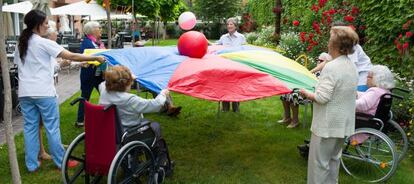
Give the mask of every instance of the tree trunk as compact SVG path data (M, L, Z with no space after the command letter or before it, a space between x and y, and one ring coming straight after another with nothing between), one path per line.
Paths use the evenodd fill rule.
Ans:
M275 12L275 31L274 35L276 39L275 39L277 43L278 43L280 39L281 29L281 23L282 7L282 1L280 0L275 0L275 5L276 3L275 9L276 7Z
M107 21L108 23L108 32L107 37L108 35L107 39L108 37L108 49L111 49L112 47L112 25L110 15L110 7L109 2L106 6Z
M8 152L13 184L21 184L21 180L20 175L19 168L17 160L16 147L15 147L13 131L12 124L12 109L11 88L9 70L9 63L7 57L5 45L5 36L3 31L0 31L0 51L1 69L3 82L4 98L4 104L3 117L5 125L6 133L6 139L8 147ZM0 0L0 28L3 28L3 17L2 10L3 0Z

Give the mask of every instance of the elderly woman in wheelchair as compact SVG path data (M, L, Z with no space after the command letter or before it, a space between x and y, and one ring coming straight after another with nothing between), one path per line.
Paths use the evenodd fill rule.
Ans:
M78 136L70 145L66 153L63 161L62 174L64 183L72 183L81 178L85 180L85 183L97 183L107 174L107 184L118 183L149 183L153 184L162 183L165 176L171 176L174 165L169 156L167 145L161 134L160 124L156 122L151 122L143 118L143 113L158 112L165 103L169 92L168 90L162 90L160 94L154 99L147 100L133 94L128 93L134 80L134 79L129 69L123 66L116 66L105 72L105 82L101 83L99 87L100 91L99 105L94 105L84 100L85 106L85 132ZM78 168L68 168L67 163L71 158L82 163Z
M399 161L401 161L407 151L408 143L406 135L400 126L392 120L391 112L392 98L402 98L397 95L390 93L395 85L393 73L386 66L380 65L376 65L368 72L367 83L369 89L365 92L358 92L356 103L356 119L355 126L356 130L354 134L347 139L341 161L343 167L348 174L366 181L373 182L382 182L390 178L396 170Z

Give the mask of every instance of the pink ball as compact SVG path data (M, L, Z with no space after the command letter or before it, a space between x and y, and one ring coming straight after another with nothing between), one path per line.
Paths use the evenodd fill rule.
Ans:
M196 24L196 19L195 15L191 12L185 12L180 15L178 20L180 28L184 30L191 30Z
M206 54L208 46L208 42L204 34L201 33L196 31L189 31L181 35L178 41L178 49L180 54L194 58L201 58Z

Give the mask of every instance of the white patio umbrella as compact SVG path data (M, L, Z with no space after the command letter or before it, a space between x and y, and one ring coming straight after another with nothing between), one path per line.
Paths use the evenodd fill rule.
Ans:
M32 9L33 5L30 1L22 1L24 2L14 3L16 4L5 5L2 7L2 11L4 12L8 12L19 13L25 14L27 13Z
M81 2L74 3L56 8L52 9L51 10L52 15L88 15L93 17L94 16L106 16L106 12L105 9L94 1L87 3L84 1L79 1Z

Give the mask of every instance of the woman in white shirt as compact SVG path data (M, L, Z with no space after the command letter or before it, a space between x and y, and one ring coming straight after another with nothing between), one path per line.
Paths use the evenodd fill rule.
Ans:
M342 26L335 26L331 28L331 33L328 45L329 53L333 60L327 63L322 71L314 93L301 89L301 94L314 102L313 116L311 130L312 134L311 138L308 162L308 173L307 184L332 183L338 183L338 176L340 163L340 159L345 136L349 136L354 132L355 122L355 109L356 91L358 80L357 69L348 56L354 52L353 48L358 42L358 35L350 27Z
M246 44L246 40L243 34L238 33L237 31L238 23L237 25L237 20L234 18L231 18L227 19L227 27L228 33L223 35L222 35L217 43L218 45L233 46L231 47L240 46ZM230 107L230 102L222 102L222 111L226 112L229 111ZM239 102L233 102L232 105L233 112L239 112Z
M24 23L28 26L24 29L19 38L18 48L15 53L14 62L18 65L19 87L18 94L24 120L24 128L25 158L26 166L30 172L36 171L41 166L38 160L39 148L39 139L38 135L39 127L39 118L41 115L49 144L49 151L52 155L52 159L58 168L61 168L62 159L65 151L61 143L60 130L60 125L59 106L53 77L55 64L52 58L61 57L64 59L79 61L90 61L97 60L104 63L105 58L101 56L86 56L69 52L55 42L41 37L47 34L48 24L47 16L44 12L37 10L32 10L24 16ZM69 167L77 164L75 161L69 163Z

